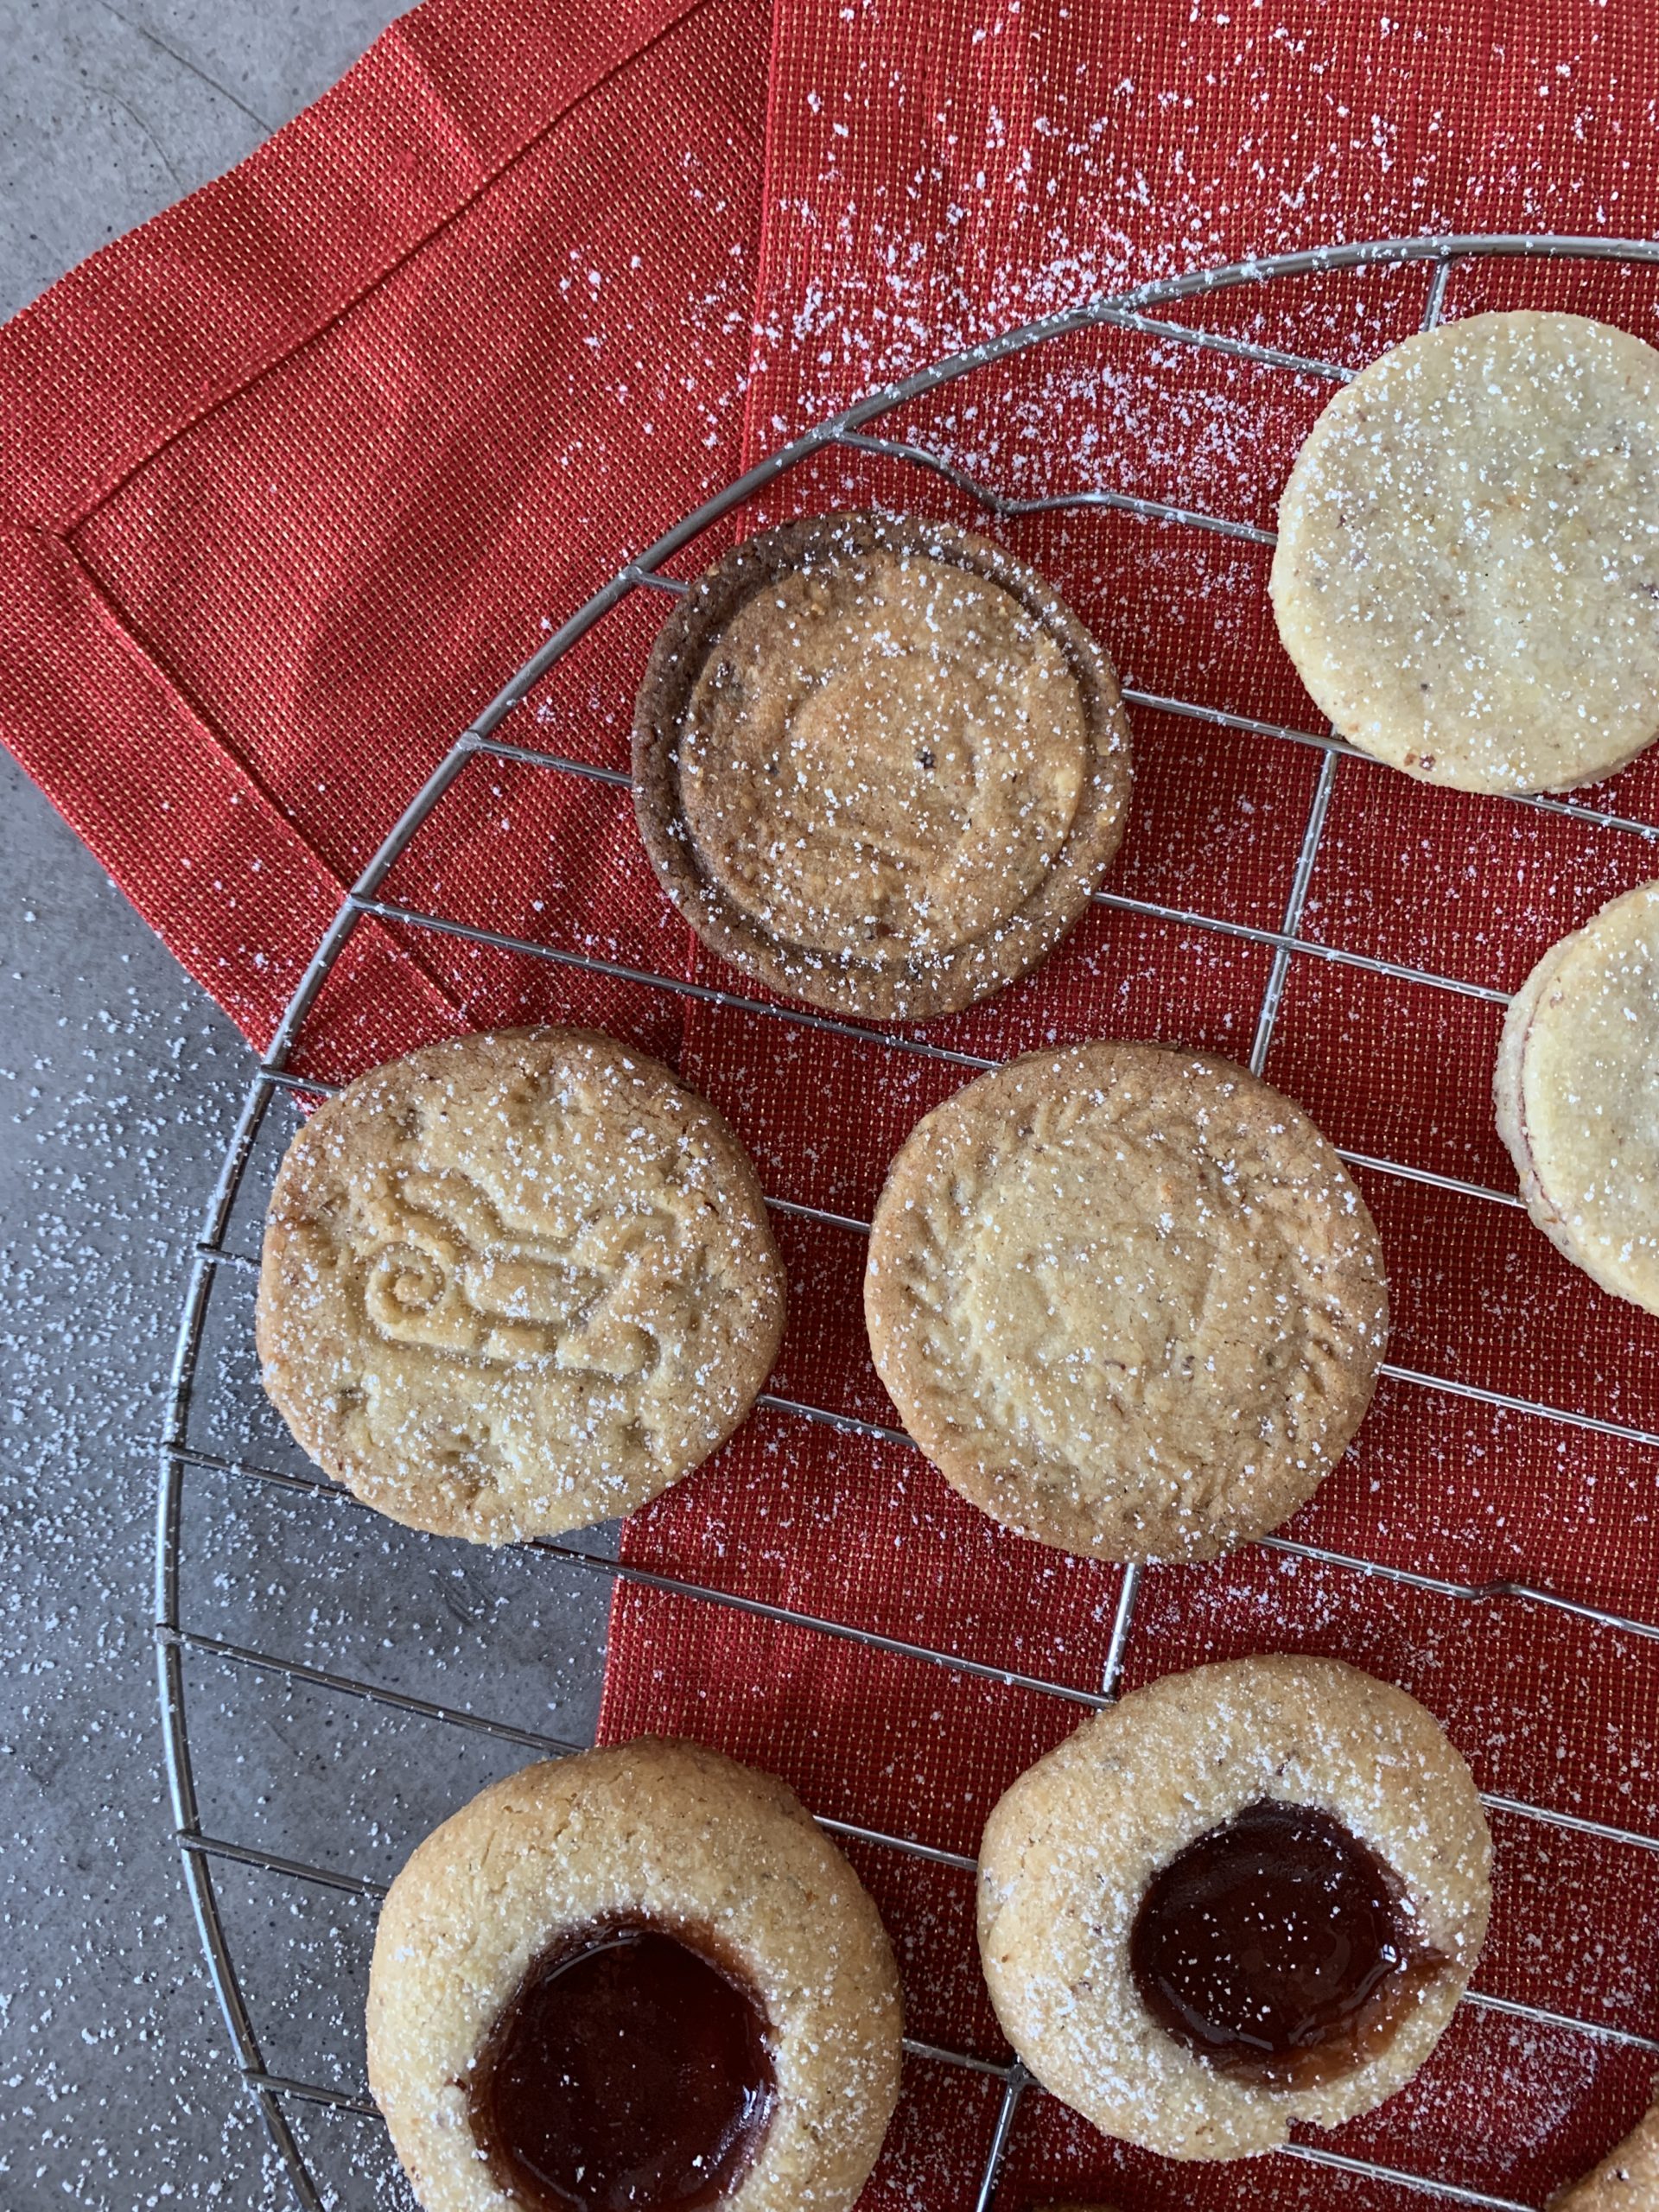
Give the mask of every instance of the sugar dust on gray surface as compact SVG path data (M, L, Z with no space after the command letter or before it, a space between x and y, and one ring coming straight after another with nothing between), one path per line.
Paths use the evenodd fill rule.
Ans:
M69 2202L109 2212L171 2203L274 2212L291 2201L254 2108L237 2082L181 1887L162 1765L149 1631L155 1455L189 1242L217 1171L250 1062L243 1041L196 992L17 771L0 759L0 879L15 885L0 991L0 1346L7 1450L0 1471L0 1934L9 1964L0 2009L0 2082L9 2102L0 2146L0 2197L12 2212ZM522 1549L480 1554L392 1527L351 1502L194 1470L187 1478L182 1612L199 1631L373 1681L551 1739L589 1740L603 1644L606 1580ZM379 1884L425 1831L531 1747L189 1656L185 1683L202 1819L207 1831ZM214 1870L215 1891L270 2070L362 2097L361 2009L374 1901L228 1866ZM219 1453L303 1471L257 1388L245 1275L223 1270L210 1313L192 1437ZM327 2203L365 2212L410 2203L376 2121L307 2109L299 2133ZM229 1241L257 1249L259 1198L288 1125L276 1115Z
M233 2084L181 1890L162 1775L149 1625L155 1433L183 1263L179 1225L199 1214L222 1149L244 1049L16 769L0 759L0 879L18 890L5 904L0 988L0 1346L5 1451L0 1460L0 2077L8 2113L0 2141L0 2195L17 2212L52 2203L119 2209L172 2202L245 2208L280 2202L257 2113Z
M254 2107L235 2082L181 1885L162 1779L149 1631L155 1429L178 1308L183 1249L216 1173L246 1051L14 766L0 758L0 2198L11 2212L71 2205L116 2212L174 2205L275 2212L292 2202ZM71 264L245 155L270 129L326 88L397 10L389 0L293 0L277 10L217 0L0 0L0 314L20 308ZM324 2193L354 2208L408 2203L369 2122L331 2113L302 2123Z

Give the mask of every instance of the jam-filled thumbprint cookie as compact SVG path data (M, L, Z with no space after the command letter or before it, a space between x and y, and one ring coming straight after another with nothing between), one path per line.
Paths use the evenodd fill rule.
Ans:
M488 1788L423 1841L390 1888L377 1931L367 2005L370 2083L423 2212L848 2212L874 2168L898 2096L903 2031L894 1961L876 1910L849 1865L782 1783L688 1743L647 1739L532 1766Z
M993 543L933 519L866 512L825 515L781 525L741 543L692 585L658 638L638 699L632 744L636 809L643 840L662 886L712 950L782 995L846 1014L913 1020L971 1005L1037 965L1082 916L1122 836L1129 797L1129 734L1116 677L1108 657L1044 579Z
M1329 2127L1374 2108L1414 2077L1446 2026L1480 1952L1490 1911L1490 1836L1471 1776L1431 1715L1403 1692L1334 1660L1273 1656L1214 1664L1159 1680L1103 1712L1013 1783L992 1812L981 1847L978 1907L981 1955L997 2018L1021 2059L1042 2085L1106 2133L1174 2158L1218 2160L1273 2149L1297 2120Z

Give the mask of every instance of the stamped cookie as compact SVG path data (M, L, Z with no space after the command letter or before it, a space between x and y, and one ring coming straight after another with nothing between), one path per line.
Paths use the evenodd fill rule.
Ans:
M1297 2120L1330 2127L1377 2106L1411 2080L1446 2026L1482 1948L1490 1909L1490 1837L1472 1778L1429 1713L1403 1692L1334 1660L1270 1656L1211 1665L1161 1679L1102 1712L1015 1782L991 1812L980 1851L978 1910L982 1959L997 2018L1020 2058L1042 2085L1106 2133L1177 2158L1228 2158L1273 2149Z
M319 1109L283 1160L266 1222L256 1329L265 1388L305 1450L367 1503L406 1525L490 1543L554 1534L632 1510L703 1461L741 1422L768 1376L782 1333L785 1289L761 1193L747 1155L721 1117L658 1061L596 1033L548 1028L477 1035L432 1045L363 1076Z
M1659 2105L1656 2103L1629 2135L1582 2180L1549 2199L1549 2212L1659 2212Z
M1557 943L1539 962L1508 1010L1493 1083L1497 1127L1516 1163L1530 1216L1564 1254L1605 1290L1659 1313L1659 882L1630 891L1605 906L1586 926Z
M899 2088L901 2019L895 1964L876 1910L846 1861L782 1783L688 1743L649 1739L532 1766L488 1788L423 1841L391 1885L378 1927L367 1998L370 2085L424 2212L620 2212L719 2205L741 2212L847 2212L874 2165Z
M934 520L855 512L792 522L743 542L692 587L659 635L638 699L632 755L639 825L660 881L706 944L778 992L838 1011L880 1019L914 1019L972 1004L1037 964L1074 925L1119 845L1129 798L1128 733L1115 671L1101 650L1043 579L994 543Z
M1101 1043L1030 1054L973 1082L921 1121L895 1158L875 1213L864 1292L876 1366L915 1440L963 1496L1011 1529L1067 1550L1114 1560L1203 1559L1275 1527L1306 1500L1344 1449L1368 1407L1388 1333L1387 1292L1378 1239L1365 1205L1334 1151L1300 1109L1242 1069L1217 1057L1141 1044Z
M1281 636L1314 700L1344 738L1419 779L1475 791L1560 791L1605 776L1630 760L1659 734L1659 353L1628 333L1572 315L1520 311L1480 315L1405 340L1364 370L1327 405L1300 453L1282 495L1270 589Z

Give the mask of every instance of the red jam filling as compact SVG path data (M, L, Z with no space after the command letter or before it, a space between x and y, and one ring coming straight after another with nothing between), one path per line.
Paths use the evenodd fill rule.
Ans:
M1263 1800L1195 1840L1153 1878L1130 1932L1130 1968L1141 2000L1163 2030L1224 2074L1278 2088L1306 2090L1351 2071L1386 2047L1408 2001L1446 1961L1423 1941L1393 1871L1336 1819L1315 1808Z
M527 2212L691 2212L730 2193L753 2161L769 2125L776 2094L766 2015L755 1992L692 1938L645 1921L610 1921L564 1939L534 1962L493 2026L473 2070L468 2090L471 2127L499 2186Z

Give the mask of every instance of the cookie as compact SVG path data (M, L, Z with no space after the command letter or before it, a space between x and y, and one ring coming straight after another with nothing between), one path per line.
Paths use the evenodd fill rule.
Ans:
M1017 1780L993 1808L980 1849L977 1923L985 1975L1002 2030L1036 2080L1104 2133L1174 2158L1227 2159L1274 2148L1296 2120L1330 2127L1373 2108L1413 2078L1445 2029L1479 1955L1490 1911L1490 1837L1472 1777L1431 1715L1407 1694L1334 1660L1274 1656L1224 1662L1163 1678L1102 1712Z
M722 2206L738 2212L847 2212L874 2165L899 2092L902 2033L897 1971L876 1910L848 1864L782 1783L688 1743L648 1739L531 1766L486 1789L420 1844L391 1886L380 1916L371 1967L367 2017L369 2082L423 2212L611 2212L624 2205Z
M597 1033L548 1028L476 1035L432 1045L361 1077L317 1111L285 1154L269 1206L259 1283L256 1329L264 1387L306 1452L365 1502L407 1526L489 1543L550 1535L632 1510L699 1465L739 1426L765 1383L782 1336L785 1289L761 1193L747 1156L722 1118L658 1062Z
M1044 958L1076 924L1122 840L1129 793L1128 733L1116 675L1105 655L1046 582L998 546L938 521L866 513L824 516L779 526L738 545L690 588L659 635L639 696L632 742L636 807L645 845L664 887L710 949L779 993L844 1014L911 1020L963 1007L990 995Z
M1659 1313L1659 882L1635 889L1606 905L1586 926L1557 943L1539 962L1508 1009L1493 1082L1497 1128L1515 1161L1529 1214L1562 1252L1606 1291Z
M1550 2212L1659 2212L1659 2103L1656 2103L1649 2110L1632 2132L1583 2179L1550 2199Z
M1408 338L1368 366L1329 404L1300 452L1281 498L1270 590L1281 637L1313 697L1339 734L1362 750L1421 779L1482 791L1560 791L1608 775L1659 734L1659 353L1625 332L1570 315L1520 311L1481 315Z
M1300 1109L1228 1060L1148 1045L1102 1042L1030 1054L974 1081L922 1120L896 1156L875 1212L864 1287L875 1364L914 1440L964 1497L1014 1530L1069 1551L1120 1560L1205 1559L1276 1526L1303 1503L1344 1449L1367 1408L1387 1338L1387 1294L1380 1246L1367 1209L1333 1150Z

